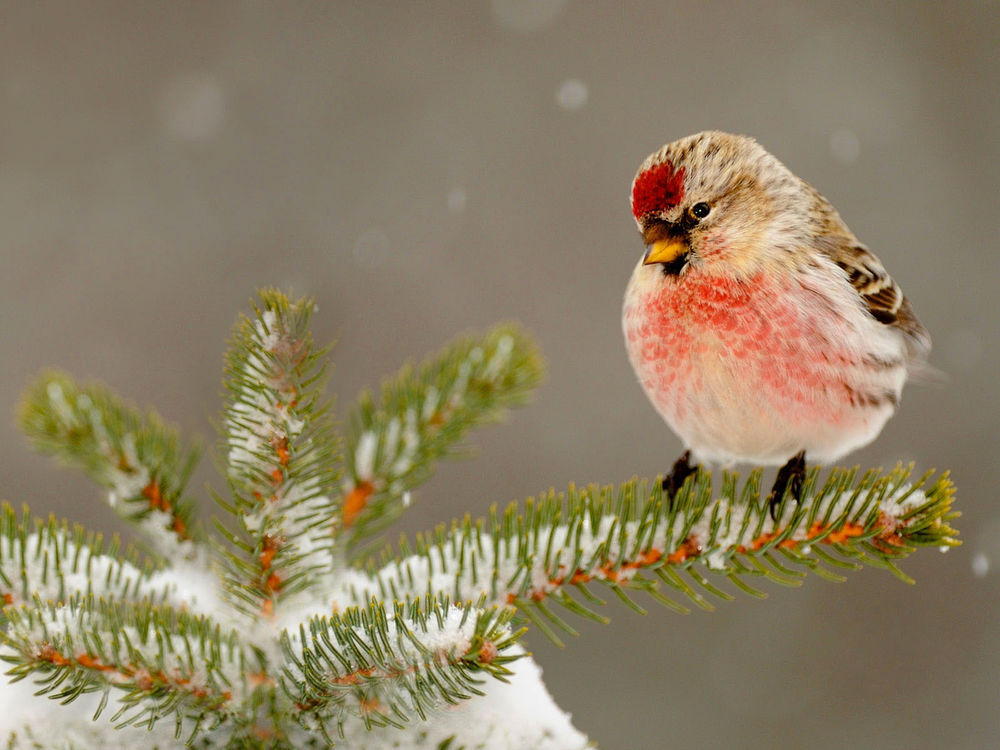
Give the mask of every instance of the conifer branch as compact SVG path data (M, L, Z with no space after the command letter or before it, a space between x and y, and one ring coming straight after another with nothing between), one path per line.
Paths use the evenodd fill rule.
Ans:
M10 747L133 747L130 732L146 732L138 743L165 748L181 740L198 747L285 748L330 746L385 747L583 748L587 741L552 702L535 667L517 641L531 624L559 643L558 631L573 633L570 614L606 621L594 590L603 587L640 612L639 592L679 612L731 596L731 587L760 597L755 578L796 585L808 572L841 581L840 572L867 565L884 567L905 580L896 563L918 547L959 544L950 523L953 488L946 475L910 480L911 469L866 472L834 470L822 484L816 468L807 476L800 503L783 499L773 520L756 470L743 482L726 473L715 488L707 472L692 477L671 501L655 481L554 493L437 530L364 567L349 564L380 529L404 509L411 489L430 475L436 459L456 453L466 433L525 400L542 376L535 346L514 327L500 327L477 339L460 339L419 367L407 367L384 385L379 399L365 393L349 416L341 484L337 436L322 391L325 352L316 349L307 327L314 304L265 290L253 316L238 321L227 358L228 397L220 430L222 462L232 499L217 498L234 522L217 524L223 571L218 576L203 542L190 536L191 507L180 498L195 455L154 413L142 414L100 386L79 386L64 375L45 375L27 393L21 423L38 449L81 468L107 488L125 516L154 529L161 556L182 550L181 559L159 569L75 527L0 507L0 654L10 665L0 702L36 699L13 682L33 677L41 694L67 703L88 694L66 722L14 717L0 737ZM94 708L112 721L87 722Z
M235 536L219 525L226 547L228 566L227 587L237 605L248 613L272 615L279 599L286 598L307 588L320 569L329 568L336 471L337 440L333 432L327 404L322 397L326 352L315 348L308 326L315 305L310 299L291 301L278 291L266 290L260 293L261 305L253 318L243 317L236 326L227 357L227 399L223 428L223 447L233 503L219 503L238 520L240 533Z
M534 343L516 326L498 326L480 338L460 338L416 368L409 364L384 383L377 403L370 392L363 392L349 417L344 460L346 481L342 502L340 532L355 556L359 545L393 520L406 508L409 491L432 475L435 460L459 452L462 440L471 428L501 419L509 408L524 403L543 376L542 361Z
M183 443L176 429L169 426L152 410L143 413L100 384L78 385L69 375L47 371L26 392L19 414L20 426L35 449L66 464L83 470L91 479L109 490L108 503L125 519L141 525L157 551L168 561L189 550L184 543L198 535L192 525L194 505L183 497L184 488L198 458L198 449Z
M736 475L724 474L721 495L713 500L710 474L704 473L689 481L670 504L658 484L633 480L615 488L572 488L564 495L550 494L475 523L469 519L429 536L418 536L414 552L404 540L398 560L388 552L380 570L370 564L371 588L353 582L355 597L398 598L446 595L459 602L484 598L489 605L510 605L558 644L556 630L576 634L550 605L559 603L565 611L601 621L606 619L589 605L603 603L587 590L591 583L602 585L639 612L628 591L641 591L678 612L688 611L677 599L711 609L710 597L733 598L713 582L725 578L745 593L763 595L743 579L760 577L795 586L808 571L838 581L841 577L824 566L852 569L867 565L884 568L909 581L894 563L920 546L950 546L958 544L955 530L948 525L953 486L945 473L930 484L931 472L909 484L911 468L898 467L886 475L872 470L858 480L856 471L834 469L824 484L817 488L818 468L808 475L801 503L783 501L777 523L771 519L767 500L760 497L758 470L739 488ZM586 603L570 595L574 590Z
M146 599L156 603L184 604L176 583L161 576L154 576L152 566L148 561L143 564L134 550L121 551L117 538L106 548L101 535L87 532L81 527L57 522L53 517L46 521L31 517L25 509L20 516L12 507L5 503L0 506L0 598L5 606L29 604L36 598L57 603L66 603L73 595L89 595L113 598L122 601ZM0 623L5 616L0 612Z
M316 722L327 731L335 727L342 736L345 721L357 719L367 727L392 726L401 728L416 717L426 720L433 709L484 694L480 686L487 676L505 681L510 672L505 665L519 657L508 653L522 632L510 632L511 610L451 605L444 599L426 599L422 602L395 603L391 613L378 601L328 617L316 617L299 627L298 633L284 633L281 643L287 660L281 687L302 713L303 723Z
M75 596L65 604L44 604L36 598L33 606L7 609L9 625L0 636L0 658L13 665L7 673L12 682L35 676L39 694L67 703L88 692L104 692L97 714L104 712L112 687L118 691L118 710L110 720L118 726L141 725L152 728L161 718L173 717L179 730L185 719L200 723L208 717L211 724L225 719L243 684L244 656L235 632L225 633L208 619L144 602L130 604Z

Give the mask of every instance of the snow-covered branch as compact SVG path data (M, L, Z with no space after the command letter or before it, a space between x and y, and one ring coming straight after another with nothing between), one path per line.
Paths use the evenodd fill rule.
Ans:
M42 694L66 702L84 693L103 691L105 695L96 713L101 714L111 688L121 691L113 723L154 725L164 717L174 716L179 725L186 719L198 721L206 714L212 714L216 722L228 713L235 700L233 692L243 687L244 657L235 632L226 633L205 618L145 602L127 605L77 595L65 604L44 604L36 599L35 606L8 610L9 623L1 638L0 658L14 665L8 672L13 680L34 676Z
M140 525L157 551L168 561L191 553L193 547L187 542L197 534L192 527L193 504L181 496L198 456L197 449L182 442L176 430L169 426L152 410L143 413L99 384L80 385L62 372L46 372L27 390L20 412L20 426L37 450L84 471L97 483L108 489L108 503L123 517Z
M396 518L408 505L411 489L431 476L435 460L460 451L462 440L471 428L501 419L510 407L523 403L541 380L543 369L535 344L515 326L498 326L480 338L460 338L416 368L408 365L384 383L377 403L371 393L364 392L350 415L345 451L341 533L354 548Z
M330 565L331 529L335 506L331 496L338 476L335 470L337 440L333 434L327 407L322 401L323 353L314 347L307 323L315 305L311 300L290 301L275 290L261 293L263 309L238 324L227 358L227 387L230 395L224 417L224 446L228 477L234 503L221 502L236 518L242 533L235 536L219 528L231 545L226 556L229 566L227 588L240 607L251 613L274 614L276 602L308 587L317 573Z
M287 661L282 682L284 689L304 715L323 724L340 726L351 717L361 720L369 728L376 726L394 726L401 728L414 719L426 720L434 709L482 695L483 678L492 677L505 680L511 673L506 665L516 658L508 653L521 632L511 632L508 626L512 614L509 610L453 605L444 600L427 600L406 605L397 602L390 613L380 602L327 617L316 617L301 625L297 633L286 633L282 642Z
M888 569L905 578L894 563L918 546L956 545L955 532L948 525L953 487L945 474L932 483L930 473L910 483L911 468L898 467L886 474L836 470L817 488L818 468L811 471L802 503L785 502L776 521L771 518L768 502L759 495L759 473L753 473L740 488L734 475L725 475L719 495L713 495L710 475L701 473L670 504L656 481L651 486L635 479L618 487L571 489L564 495L551 494L476 523L467 520L444 534L417 537L415 553L404 548L366 582L358 576L352 582L351 596L397 598L446 595L457 601L473 601L483 596L491 604L516 606L530 621L558 642L553 625L570 634L576 632L548 606L552 601L577 614L600 620L587 586L600 583L636 608L626 590L641 590L675 610L687 611L676 597L710 609L709 595L732 598L709 579L724 578L746 593L761 594L743 579L763 576L781 583L797 584L808 571L839 580L826 566L838 568L872 565ZM570 595L575 591L591 602L585 605Z

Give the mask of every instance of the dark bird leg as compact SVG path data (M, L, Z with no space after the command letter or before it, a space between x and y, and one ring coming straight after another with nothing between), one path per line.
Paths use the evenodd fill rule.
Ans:
M776 512L787 490L791 497L798 503L801 499L802 488L806 473L805 451L802 450L790 458L781 468L778 472L773 486L769 496L770 516L776 521Z
M672 505L672 503L687 477L698 472L698 466L691 466L690 461L691 455L689 449L681 455L673 465L670 471L662 481L662 488L667 495Z

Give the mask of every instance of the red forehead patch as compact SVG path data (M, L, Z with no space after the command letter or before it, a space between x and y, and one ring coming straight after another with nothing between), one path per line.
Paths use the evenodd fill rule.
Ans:
M641 173L636 180L632 193L632 212L637 219L648 213L665 210L678 204L683 199L685 167L675 171L672 162L666 161Z

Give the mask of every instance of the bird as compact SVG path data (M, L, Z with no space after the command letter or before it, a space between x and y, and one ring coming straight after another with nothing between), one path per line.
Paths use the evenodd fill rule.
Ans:
M740 463L779 467L769 498L772 518L786 492L799 502L807 460L825 465L873 441L897 408L907 376L929 367L930 335L881 261L855 236L828 200L749 136L707 130L669 143L643 160L631 185L631 207L645 250L634 269L624 296L622 322L628 358L647 397L682 442L685 450L662 481L670 499L701 463L726 466Z

